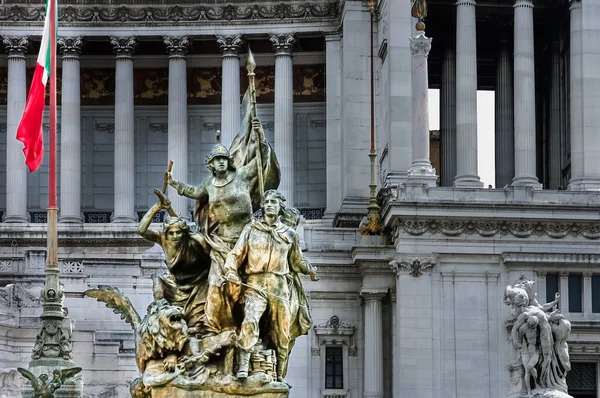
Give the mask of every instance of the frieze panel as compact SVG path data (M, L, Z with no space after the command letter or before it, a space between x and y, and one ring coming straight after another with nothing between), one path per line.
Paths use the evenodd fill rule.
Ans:
M575 237L582 236L586 238L595 240L600 238L600 226L596 223L572 223L513 221L479 221L449 220L445 221L427 220L396 220L392 239L396 240L402 231L414 236L422 235L426 233L450 236L471 235L479 235L483 237L503 236L510 235L519 238L526 238L532 236L546 236L555 239L560 239L568 236Z
M96 69L82 68L80 77L81 79L81 105L114 105L115 99L115 69Z
M340 6L338 1L313 0L312 2L301 1L284 3L256 4L257 2L244 1L245 4L222 4L200 5L195 2L187 6L183 0L182 5L168 6L161 4L157 7L136 7L138 2L134 2L135 6L122 5L117 7L113 5L97 6L103 1L94 1L92 5L82 4L59 6L58 17L61 26L117 26L128 25L133 26L142 25L146 26L193 25L247 24L252 22L265 23L305 23L331 21L336 21L339 17ZM43 3L26 5L20 0L18 5L0 8L0 22L6 25L42 25L45 12Z
M221 100L221 83L222 79L221 68L213 67L215 68L187 68L187 86L188 105L209 104L220 104Z
M168 68L162 68L158 69L134 69L134 105L168 105L168 81L169 73Z

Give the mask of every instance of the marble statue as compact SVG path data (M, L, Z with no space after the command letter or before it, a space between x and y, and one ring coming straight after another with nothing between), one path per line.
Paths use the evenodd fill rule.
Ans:
M26 369L21 368L17 368L21 375L30 381L33 391L33 398L50 398L54 397L54 392L60 388L66 380L78 374L83 368L78 367L61 370L57 369L53 371L53 377L51 380L47 374L42 374L38 377Z
M290 386L285 382L289 356L296 338L307 333L312 325L308 304L299 274L309 275L312 281L317 281L316 270L303 256L295 229L300 219L298 210L284 205L285 198L276 190L280 177L277 159L270 145L265 139L256 111L253 75L249 74L251 81L244 99L245 114L241 129L229 149L220 143L216 144L206 160L212 175L198 186L189 185L174 179L169 165L163 181L176 189L177 193L197 200L195 216L198 228L194 231L171 207L171 202L165 195L167 186L155 191L158 201L141 220L137 231L141 236L163 249L168 273L154 276L154 300L143 320L129 301L118 289L106 286L87 290L85 294L105 303L133 327L136 337L136 357L141 376L130 384L131 395L137 398L228 397L251 396L259 398L288 398ZM164 221L161 229L152 228L152 219L162 209L170 215ZM262 210L262 216L257 219L258 210Z
M510 313L512 326L510 334L510 339L517 352L517 359L507 367L511 374L512 388L508 397L569 398L565 377L571 367L566 339L570 336L571 325L557 309L560 296L557 292L554 301L543 305L539 303L533 289L535 282L526 280L522 274L520 280L513 286L507 286L504 297L505 304L511 307Z

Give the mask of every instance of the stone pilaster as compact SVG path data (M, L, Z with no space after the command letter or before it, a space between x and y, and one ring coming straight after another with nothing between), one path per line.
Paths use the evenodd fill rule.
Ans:
M274 116L274 149L279 161L281 172L281 179L279 190L287 198L286 205L295 206L295 166L294 157L295 146L293 112L293 82L292 51L295 40L294 34L282 34L280 35L271 35L270 39L275 53L275 93Z
M442 69L440 97L440 156L441 154L440 180L441 186L452 186L456 173L456 88L456 70L455 43L446 43L442 64Z
M512 65L512 56L508 39L500 39L496 71L495 110L495 187L501 188L511 184L515 174L514 147L513 78Z
M583 313L588 314L592 314L592 280L593 272L584 272L583 275Z
M437 177L430 161L429 105L428 98L428 55L430 51L432 39L426 37L424 31L418 31L416 35L410 39L410 45L412 56L413 73L412 82L412 91L413 95L412 110L413 119L412 124L412 163L409 173L407 182L411 184L426 185L434 187L436 184Z
M455 187L481 188L483 185L477 171L477 67L476 44L477 40L475 10L476 4L475 0L458 0L456 4L457 8L456 51L456 109L457 139L457 174L454 181Z
M228 147L230 146L239 129L241 124L240 115L240 65L239 54L243 41L240 36L217 36L217 41L221 49L222 55L222 85L221 118L221 142Z
M569 272L559 272L559 290L561 294L560 296L559 307L562 313L569 313L569 297L568 280Z
M364 390L363 397L368 398L383 398L383 343L382 320L382 301L385 296L386 292L373 291L362 289L360 293L364 300L364 308L365 314L364 318L365 326L365 334L364 339L365 343L364 358Z
M571 174L568 189L573 190L579 190L581 186L581 182L583 175L583 149L582 145L583 125L583 100L582 95L583 87L582 64L582 13L580 0L572 0L570 7L570 65L569 69L570 115L570 131L571 143L570 150Z
M80 82L80 54L83 42L81 37L60 37L57 42L62 55L62 90L61 113L61 162L60 185L60 213L59 222L70 223L81 223L81 149Z
M533 0L516 0L514 7L514 108L515 166L515 174L512 185L519 186L534 186L541 189L536 173L536 130L534 44L533 19Z
M26 56L29 43L28 37L3 37L3 44L8 53L8 78L7 101L6 168L6 212L4 222L28 222L27 205L27 169L22 152L23 144L15 138L17 129L23 112L26 100Z
M186 72L187 68L186 57L189 41L188 37L163 37L169 57L168 120L168 159L174 161L173 175L179 180L186 180L188 176L188 140L187 87ZM168 196L176 213L185 219L189 219L189 199L183 196L178 195L173 188L168 187Z
M562 179L561 160L562 156L561 139L563 131L563 118L564 114L561 105L562 84L561 83L561 57L559 40L553 40L551 48L552 53L551 70L551 78L550 83L551 87L550 94L549 135L549 155L548 159L549 175L548 188L553 189L558 189L562 184Z
M583 159L583 175L580 189L600 191L600 169L597 164L600 157L600 101L598 94L600 79L600 71L598 67L600 60L600 24L598 16L600 12L600 6L599 2L581 1L581 16L582 20L581 29L581 42L582 100L583 118L582 137Z
M114 153L115 157L114 164L114 203L113 222L137 222L134 211L135 168L134 153L134 101L133 78L133 57L136 41L134 37L111 37L110 41L116 55L115 92L115 146Z
M325 215L326 218L334 218L341 206L342 202L342 155L343 151L342 132L342 104L341 65L341 38L339 34L333 34L325 36L326 44L326 79L327 83L326 98L326 113L327 117L326 132L326 160L327 180L326 189L327 189L326 198L327 203Z

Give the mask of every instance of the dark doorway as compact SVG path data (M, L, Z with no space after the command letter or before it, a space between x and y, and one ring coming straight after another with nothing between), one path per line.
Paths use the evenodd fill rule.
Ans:
M574 398L597 398L597 364L595 363L572 362L572 369L567 375L566 379L569 393Z

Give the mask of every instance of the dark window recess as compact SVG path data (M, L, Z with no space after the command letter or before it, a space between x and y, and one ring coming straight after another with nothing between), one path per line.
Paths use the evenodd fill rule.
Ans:
M567 373L566 381L568 386L568 393L575 398L596 398L597 394L597 367L596 363L585 363L571 362L572 367L571 371Z
M559 281L558 274L547 274L546 279L546 303L553 301L554 301L556 292L559 292Z
M581 275L568 275L568 286L569 308L569 312L578 313L582 313L582 279Z
M595 313L600 313L600 275L593 275L592 278L592 312Z
M326 347L326 355L325 362L326 368L325 373L326 378L325 389L343 389L343 352L342 347Z

